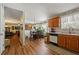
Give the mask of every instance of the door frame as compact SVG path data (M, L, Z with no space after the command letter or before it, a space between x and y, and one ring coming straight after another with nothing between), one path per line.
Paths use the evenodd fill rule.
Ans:
M22 45L24 46L25 44L25 15L23 10L23 14L21 18L21 24L20 35L20 40Z
M0 39L1 40L0 43L0 54L2 54L2 53L5 49L5 23L4 10L4 6L1 2L0 6L1 10L0 11L1 13L0 22L1 20L0 25L2 26L0 31L3 32L0 34L2 34L1 38L3 39Z

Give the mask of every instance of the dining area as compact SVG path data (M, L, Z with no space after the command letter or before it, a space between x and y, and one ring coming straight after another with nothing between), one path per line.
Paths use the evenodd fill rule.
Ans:
M43 38L44 37L44 33L43 32L44 30L40 30L40 28L38 29L37 30L35 26L31 31L30 34L31 35L30 38L34 40Z
M39 26L40 27L36 26L32 26L32 28L27 30L25 30L26 41L27 39L31 40L34 40L44 38L45 34L45 29L44 28Z

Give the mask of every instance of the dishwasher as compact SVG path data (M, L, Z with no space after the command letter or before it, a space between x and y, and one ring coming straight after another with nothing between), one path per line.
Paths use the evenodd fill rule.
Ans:
M57 44L57 41L58 37L57 39L58 34L51 34L50 32L50 42Z

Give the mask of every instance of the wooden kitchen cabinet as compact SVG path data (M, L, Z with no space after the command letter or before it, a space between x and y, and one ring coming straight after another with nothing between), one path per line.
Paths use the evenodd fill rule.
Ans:
M52 19L49 19L48 22L48 27L52 27Z
M68 49L71 50L78 52L79 52L79 36L71 35L65 35L61 34L63 35L58 35L58 45L60 46Z
M62 47L65 47L65 36L61 35L58 35L58 45Z
M68 43L69 41L68 45L68 49L75 51L78 51L79 53L79 37L77 36L70 36L70 40L69 38Z
M53 27L59 27L59 17L54 17L56 18L52 18L48 20L48 27L52 28Z

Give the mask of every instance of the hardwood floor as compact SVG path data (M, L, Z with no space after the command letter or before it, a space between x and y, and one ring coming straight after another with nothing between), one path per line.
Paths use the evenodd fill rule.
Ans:
M56 52L47 47L48 46L44 43L44 39L38 40L33 40L31 41L26 39L25 47L24 45L23 47L20 43L19 39L17 35L14 35L10 40L10 47L7 47L3 53L1 54L4 55L56 55L60 54Z
M31 40L31 41L27 39L26 38L25 45L26 46L22 46L20 43L19 38L17 35L13 35L15 36L10 37L10 46L6 48L4 52L3 51L2 55L77 55L75 54L79 55L79 54L78 54L74 52L74 53L65 49L62 48L54 45L50 43L51 44L46 44L44 43L44 39L38 40L40 39L35 40Z

